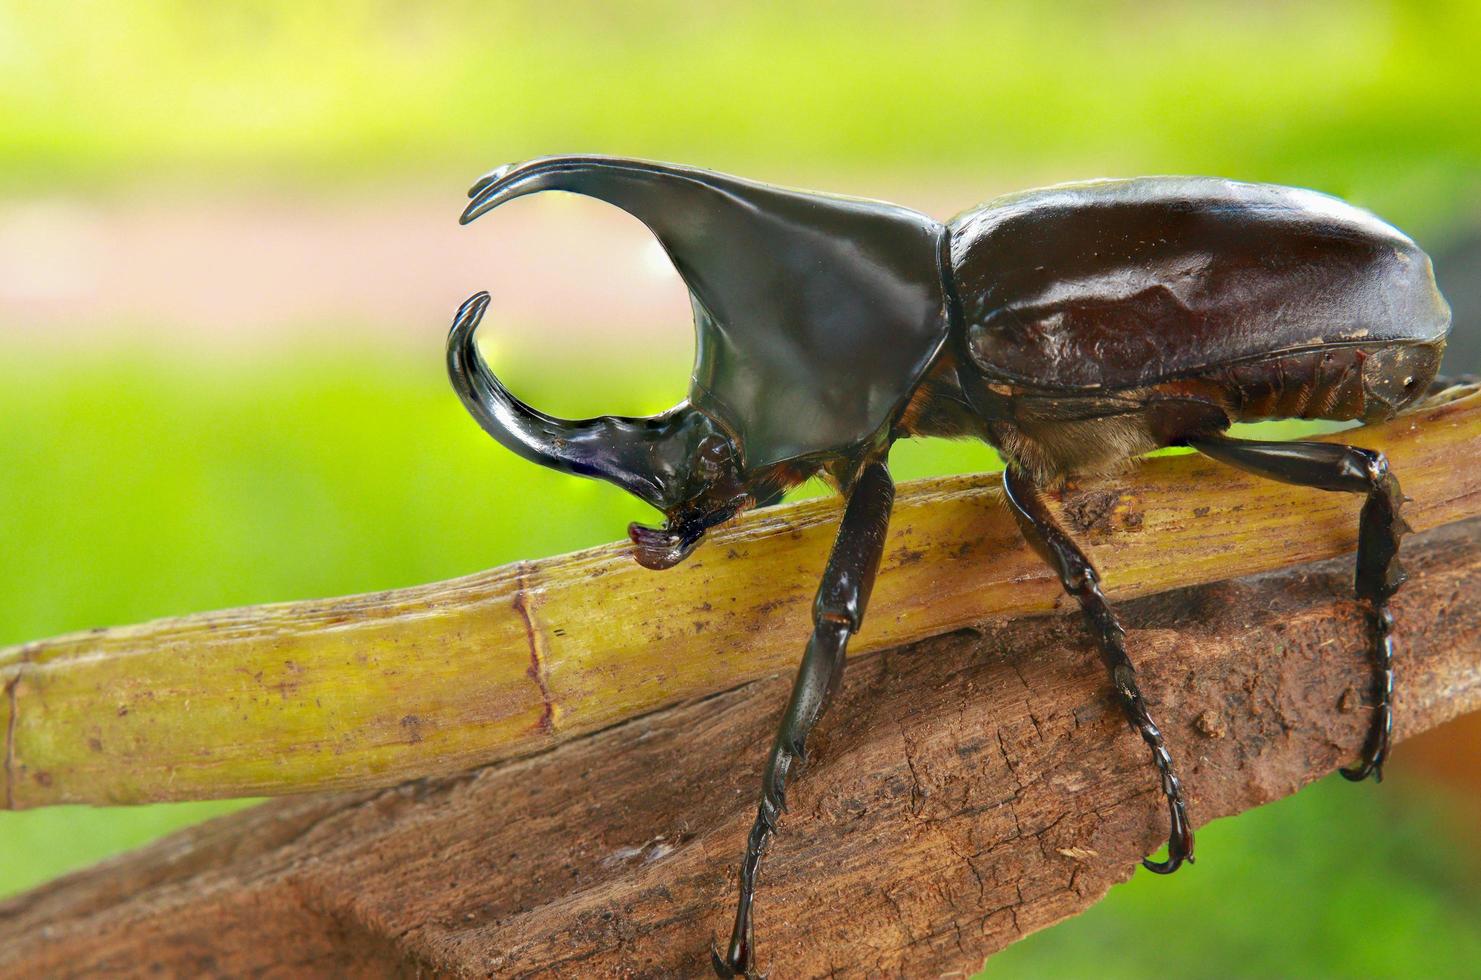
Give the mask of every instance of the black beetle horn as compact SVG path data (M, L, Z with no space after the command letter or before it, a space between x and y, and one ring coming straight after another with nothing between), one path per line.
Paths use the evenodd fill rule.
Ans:
M657 444L667 435L681 409L650 418L602 417L577 421L560 419L540 412L514 396L494 375L478 351L474 336L490 300L488 292L479 292L466 301L456 313L448 338L447 363L452 384L463 403L485 431L510 450L531 461L565 472L611 481L661 510L672 503L672 475L662 470Z
M644 161L594 156L546 157L497 169L475 183L461 221L466 224L509 200L547 189L577 193L605 201L640 219L660 241L689 289L695 310L697 345L691 402L711 413L738 436L747 465L760 466L856 443L877 431L944 340L947 323L943 291L944 227L923 214L887 203L785 189L699 169Z

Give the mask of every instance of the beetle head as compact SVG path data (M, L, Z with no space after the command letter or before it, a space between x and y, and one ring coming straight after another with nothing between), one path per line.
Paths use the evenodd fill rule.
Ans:
M930 218L894 205L787 190L691 168L603 157L550 157L497 169L474 184L461 222L466 224L509 200L545 189L581 193L616 205L644 222L664 247L689 290L695 315L696 360L688 399L667 412L647 418L605 417L576 421L556 419L527 406L503 387L480 357L472 337L489 301L483 292L465 302L454 322L447 350L452 381L470 412L499 442L533 462L614 483L666 513L665 528L631 527L638 560L649 567L669 567L690 553L706 530L807 475L826 457L847 454L882 431L946 336L940 267L943 229Z

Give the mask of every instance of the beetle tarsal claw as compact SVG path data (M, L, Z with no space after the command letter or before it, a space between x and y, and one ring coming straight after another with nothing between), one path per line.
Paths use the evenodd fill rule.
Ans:
M1170 820L1170 829L1167 844L1167 858L1163 861L1156 861L1149 858L1143 860L1142 864L1147 870L1157 874L1166 875L1175 872L1184 864L1193 864L1195 859L1193 854L1194 840L1192 830L1187 817L1186 806L1176 788L1176 783L1174 779L1174 793L1169 795L1168 804Z
M717 977L724 978L729 978L734 977L734 973L719 952L716 939L713 936L710 948L712 968Z
M718 947L717 938L712 936L710 947L712 966L715 975L723 980L730 980L738 975L722 955Z
M710 948L712 965L715 975L723 980L734 980L739 977L745 980L767 980L770 974L757 972L752 967L735 967L720 952L717 939L713 936Z

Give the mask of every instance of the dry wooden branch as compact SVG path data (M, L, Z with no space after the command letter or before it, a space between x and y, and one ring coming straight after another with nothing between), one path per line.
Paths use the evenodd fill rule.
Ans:
M790 680L779 676L644 716L526 759L391 790L283 800L203 826L0 906L0 973L78 977L104 971L174 975L295 975L704 976L710 934L727 928L740 844L751 819L761 758ZM992 951L1089 906L1163 838L1166 818L1144 750L1113 707L1091 645L1074 615L1005 621L852 660L845 688L823 727L766 870L761 896L762 960L778 976L963 975ZM1367 727L1364 619L1351 599L1351 558L1345 558L1257 577L1170 592L1122 604L1132 650L1185 774L1198 822L1286 795L1352 757ZM1415 536L1405 543L1412 581L1398 596L1398 735L1411 735L1481 705L1481 518Z
M807 616L837 519L837 501L817 501L753 514L718 535L681 567L657 574L641 568L617 545L398 592L242 609L67 636L0 651L6 763L4 804L12 809L66 802L112 803L253 795L380 786L527 754L657 708L793 668L810 627ZM1110 483L1066 493L1061 512L1099 564L1114 600L1345 553L1354 546L1359 500L1258 480L1197 456L1153 460ZM881 574L856 654L891 647L992 617L1050 610L1063 600L1058 583L1021 541L993 480L961 476L902 487ZM1387 451L1413 501L1405 515L1420 530L1481 514L1481 393L1472 390L1342 438Z

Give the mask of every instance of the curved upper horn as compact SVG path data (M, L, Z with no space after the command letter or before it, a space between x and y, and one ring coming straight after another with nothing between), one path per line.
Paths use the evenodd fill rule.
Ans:
M474 336L490 300L488 292L479 292L465 301L456 314L448 337L447 364L451 382L467 409L488 433L510 450L531 461L574 474L607 480L620 486L661 510L673 502L672 476L660 462L657 443L670 431L678 410L648 418L601 417L577 421L565 420L541 413L514 396L491 371L478 350Z
M468 190L470 201L459 221L465 225L509 200L543 190L565 190L597 198L627 210L652 227L653 219L661 217L669 184L676 179L707 190L724 189L727 184L746 185L750 183L694 168L645 161L592 155L544 157L519 163L506 164L484 175Z

